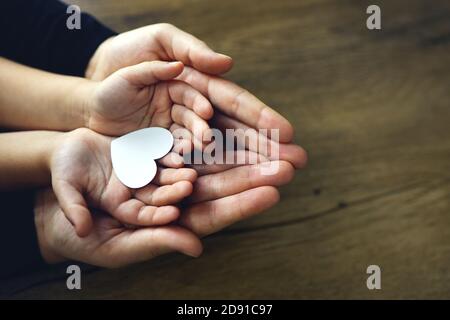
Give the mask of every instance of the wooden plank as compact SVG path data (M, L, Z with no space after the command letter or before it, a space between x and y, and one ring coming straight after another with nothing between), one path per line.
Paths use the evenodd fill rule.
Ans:
M74 2L120 31L155 22L170 22L206 41L214 48L235 57L236 66L227 77L247 88L287 117L296 127L296 139L310 152L309 168L299 173L291 184L282 188L282 202L265 214L236 225L207 240L206 252L202 258L194 260L172 255L120 270L94 272L85 277L82 292L68 292L63 281L42 284L19 293L16 297L175 298L351 298L450 297L448 269L449 259L450 185L448 181L450 169L450 54L450 2L434 0L433 5L422 1L377 1L382 9L382 31L368 31L365 26L367 1L283 1L257 0L151 1L87 0ZM379 264L383 269L382 291L372 292L365 287L365 268L370 264Z

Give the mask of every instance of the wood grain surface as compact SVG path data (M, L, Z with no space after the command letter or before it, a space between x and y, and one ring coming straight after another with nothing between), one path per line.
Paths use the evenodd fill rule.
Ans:
M119 270L95 270L83 276L82 291L66 290L64 270L53 271L45 276L33 275L13 294L14 298L183 298L262 298L266 299L329 298L450 298L450 2L446 0L426 1L415 0L377 1L382 11L382 31L371 31L366 28L366 9L370 1L338 0L198 0L194 1L172 0L73 0L85 10L119 32L158 22L169 22L199 37L220 52L232 55L236 66L226 77L245 87L288 118L296 129L295 140L309 151L309 167L297 174L293 182L281 189L282 201L268 212L233 226L205 240L205 253L200 259L191 259L174 254ZM382 289L370 291L366 286L366 268L373 263L382 268Z

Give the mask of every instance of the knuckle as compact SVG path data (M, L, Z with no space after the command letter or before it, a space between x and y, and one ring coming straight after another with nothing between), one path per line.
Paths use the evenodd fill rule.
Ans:
M175 29L177 28L172 24L168 23L163 22L165 23L159 23L155 25L155 27L158 32L162 32Z

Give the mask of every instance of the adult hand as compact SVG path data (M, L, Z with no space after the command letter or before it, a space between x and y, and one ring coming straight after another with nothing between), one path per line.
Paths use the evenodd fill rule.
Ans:
M52 190L42 190L38 195L35 210L35 222L40 250L45 261L49 263L57 263L69 259L83 262L98 266L113 268L147 260L167 252L176 251L195 257L199 256L202 251L202 245L198 237L186 229L178 226L170 226L148 227L137 229L131 229L126 227L110 215L95 211L92 232L86 237L82 238L78 237L73 227L66 218Z
M285 118L265 104L248 91L229 81L219 77L206 74L192 68L185 67L182 74L177 78L187 83L200 92L215 106L215 113L210 127L215 127L223 130L228 129L240 129L249 130L245 133L253 139L257 139L257 143L250 143L247 147L254 145L259 147L261 138L262 142L271 143L271 149L280 151L271 160L277 160L278 154L280 160L286 160L293 164L295 168L301 168L305 166L307 161L307 155L305 150L299 146L291 143L294 131L292 126ZM279 130L279 143L270 139L270 134L266 138L257 131L260 129L274 129Z
M161 23L143 27L123 33L107 40L101 44L91 59L86 72L86 77L95 80L102 80L119 69L146 61L160 60L169 61L181 61L183 63L203 72L213 74L221 74L231 69L232 65L232 59L225 55L217 53L212 50L202 41L170 24L165 23Z
M272 166L279 168L274 174L268 175L263 174L262 166L266 166L267 162L249 165L237 166L231 168L227 165L203 166L193 166L201 175L194 184L194 193L188 197L189 205L182 213L178 221L180 225L185 227L202 237L216 232L228 226L262 212L275 205L279 200L279 194L276 187L289 183L293 178L295 171L292 165L286 161L271 161Z
M39 195L35 210L35 219L40 249L45 260L49 263L54 263L69 259L76 260L103 267L118 267L151 259L155 256L173 251L177 251L195 257L200 255L202 251L201 243L194 233L200 236L205 236L218 231L231 224L251 216L271 207L279 200L279 194L275 187L287 183L293 177L294 169L288 162L280 161L278 174L268 176L262 175L258 164L242 166L215 173L205 174L197 180L196 190L190 199L191 203L182 213L178 226L174 225L167 226L145 227L138 229L127 229L113 217L98 212L94 213L93 232L85 238L78 237L70 224L65 217L51 189L41 191Z
M182 74L177 78L188 83L194 88L201 92L221 111L232 118L255 129L279 129L279 138L281 143L288 143L292 141L293 135L293 128L286 119L245 90L229 81L211 75L219 75L231 69L232 65L231 58L214 52L202 41L187 33L169 24L162 23L144 27L123 33L107 40L100 45L90 62L86 72L86 77L95 80L102 80L121 68L152 60L181 61L186 66ZM293 161L296 166L303 161ZM305 151L298 149L293 151L304 153ZM296 158L304 158L304 154L303 155Z

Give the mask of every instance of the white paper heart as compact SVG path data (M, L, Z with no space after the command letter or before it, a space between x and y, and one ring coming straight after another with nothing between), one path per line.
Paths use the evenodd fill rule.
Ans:
M173 145L173 137L170 131L163 128L155 127L151 127L135 131L127 134L112 141L111 146L111 156L113 168L117 176L122 183L128 187L133 188L140 188L151 182L155 176L157 171L157 166L154 160L164 157L171 149Z

